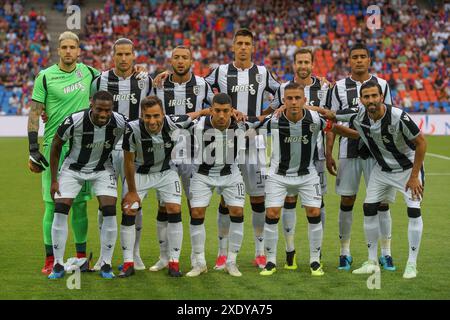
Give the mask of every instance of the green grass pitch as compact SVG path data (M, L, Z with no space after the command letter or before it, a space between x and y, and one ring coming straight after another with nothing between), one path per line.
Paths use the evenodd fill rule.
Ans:
M307 224L304 211L297 205L298 219L296 238L297 259L300 267L295 271L284 270L284 240L281 228L278 255L278 272L271 277L262 277L251 263L254 252L251 212L248 203L245 208L245 229L244 242L237 260L244 277L234 278L222 272L213 270L217 248L217 229L216 225L217 195L213 200L205 221L207 233L206 254L209 272L197 278L169 278L166 272L138 271L134 277L109 281L101 279L97 273L81 274L81 290L69 290L66 286L66 281L49 281L40 272L44 259L44 252L42 240L42 224L43 208L39 175L31 174L27 167L27 142L25 138L0 138L0 153L1 198L0 207L0 258L1 282L0 299L259 299L284 299L450 299L450 200L450 160L429 156L425 160L426 175L425 197L422 210L424 222L424 229L418 262L418 277L413 280L406 280L402 278L408 252L406 207L401 196L397 194L397 202L391 206L393 225L392 254L399 270L395 272L381 271L381 290L369 290L366 285L367 276L359 276L337 270L339 247L337 222L339 199L334 193L334 178L328 176L328 193L325 198L327 215L323 246L324 277L312 278L309 271L309 252L307 238ZM156 214L154 193L143 203L144 221L141 253L144 261L148 267L158 259L158 247L156 237ZM364 238L362 206L364 187L358 196L355 206L351 248L355 267L367 260L367 251ZM89 204L89 232L88 251L93 251L95 261L99 251L99 238L97 224L97 202L93 199ZM190 237L188 211L183 207L184 236L181 260L182 272L189 271ZM450 137L428 137L428 152L450 157ZM122 258L119 240L116 245L113 265L117 268ZM66 258L75 255L72 235L67 241Z

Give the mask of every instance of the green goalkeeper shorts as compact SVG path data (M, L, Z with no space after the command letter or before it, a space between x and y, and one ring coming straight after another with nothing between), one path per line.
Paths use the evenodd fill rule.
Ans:
M50 194L51 182L51 172L50 167L47 167L45 171L42 172L42 190L43 200L46 202L53 202ZM74 202L85 201L92 199L91 186L90 182L85 182L82 188L77 196L74 200ZM69 149L68 144L65 144L62 149L59 164L59 168L60 168L64 160ZM50 155L51 147L44 144L43 150L43 154L50 164Z

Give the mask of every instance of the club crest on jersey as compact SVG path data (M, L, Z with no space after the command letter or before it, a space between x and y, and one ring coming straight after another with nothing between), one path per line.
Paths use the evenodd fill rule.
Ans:
M311 125L310 123L309 129L311 132L315 132L318 131L319 126L317 125L319 124L313 123Z
M193 86L193 93L197 96L198 96L200 92L200 87L198 85L194 85L196 86Z
M143 80L139 80L138 83L138 88L141 90L143 90L145 86L145 81Z
M260 74L256 74L255 78L257 83L260 84L262 81L262 75Z
M81 70L77 70L76 72L76 76L79 78L83 78L83 74L82 74Z
M325 94L324 90L318 90L318 94L317 92L319 100L321 100L321 101L325 98Z
M394 134L396 131L396 129L394 125L388 125L388 131L390 134Z

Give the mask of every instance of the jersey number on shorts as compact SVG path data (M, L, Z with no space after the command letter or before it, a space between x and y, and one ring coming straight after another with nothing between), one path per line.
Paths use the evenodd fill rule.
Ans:
M316 190L316 195L320 197L321 195L320 184L314 184L314 186Z
M244 185L243 183L239 183L235 186L237 186L238 196L244 197L245 196Z
M181 187L179 181L175 181L175 189L177 193L181 193Z

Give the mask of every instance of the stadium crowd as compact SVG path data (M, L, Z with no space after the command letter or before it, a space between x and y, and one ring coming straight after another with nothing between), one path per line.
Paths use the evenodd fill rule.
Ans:
M281 1L244 1L220 0L209 3L197 0L173 1L151 0L147 1L107 0L103 8L88 13L84 31L85 37L81 44L83 55L80 61L104 71L112 66L111 51L113 42L122 35L135 40L137 63L146 65L152 76L169 67L170 53L175 46L182 44L192 47L195 61L194 72L203 76L220 63L232 62L231 44L234 31L241 27L247 27L254 31L256 37L254 61L259 64L266 64L283 82L293 78L292 55L298 47L310 46L315 49L315 74L326 77L333 82L348 75L346 54L353 44L364 39L371 52L373 73L388 80L396 106L403 107L410 112L444 113L450 111L449 101L450 89L448 75L450 63L448 39L450 28L449 16L450 6L433 6L432 10L426 10L411 1L393 1L383 4L381 18L382 28L373 32L366 25L366 8L370 5L369 1L332 1L324 0L304 3L300 7L295 0ZM11 107L9 100L14 92L18 95L21 105L25 104L33 78L41 68L48 65L49 52L44 13L32 10L27 13L23 12L21 1L0 1L0 106L2 114L26 113L20 108Z

